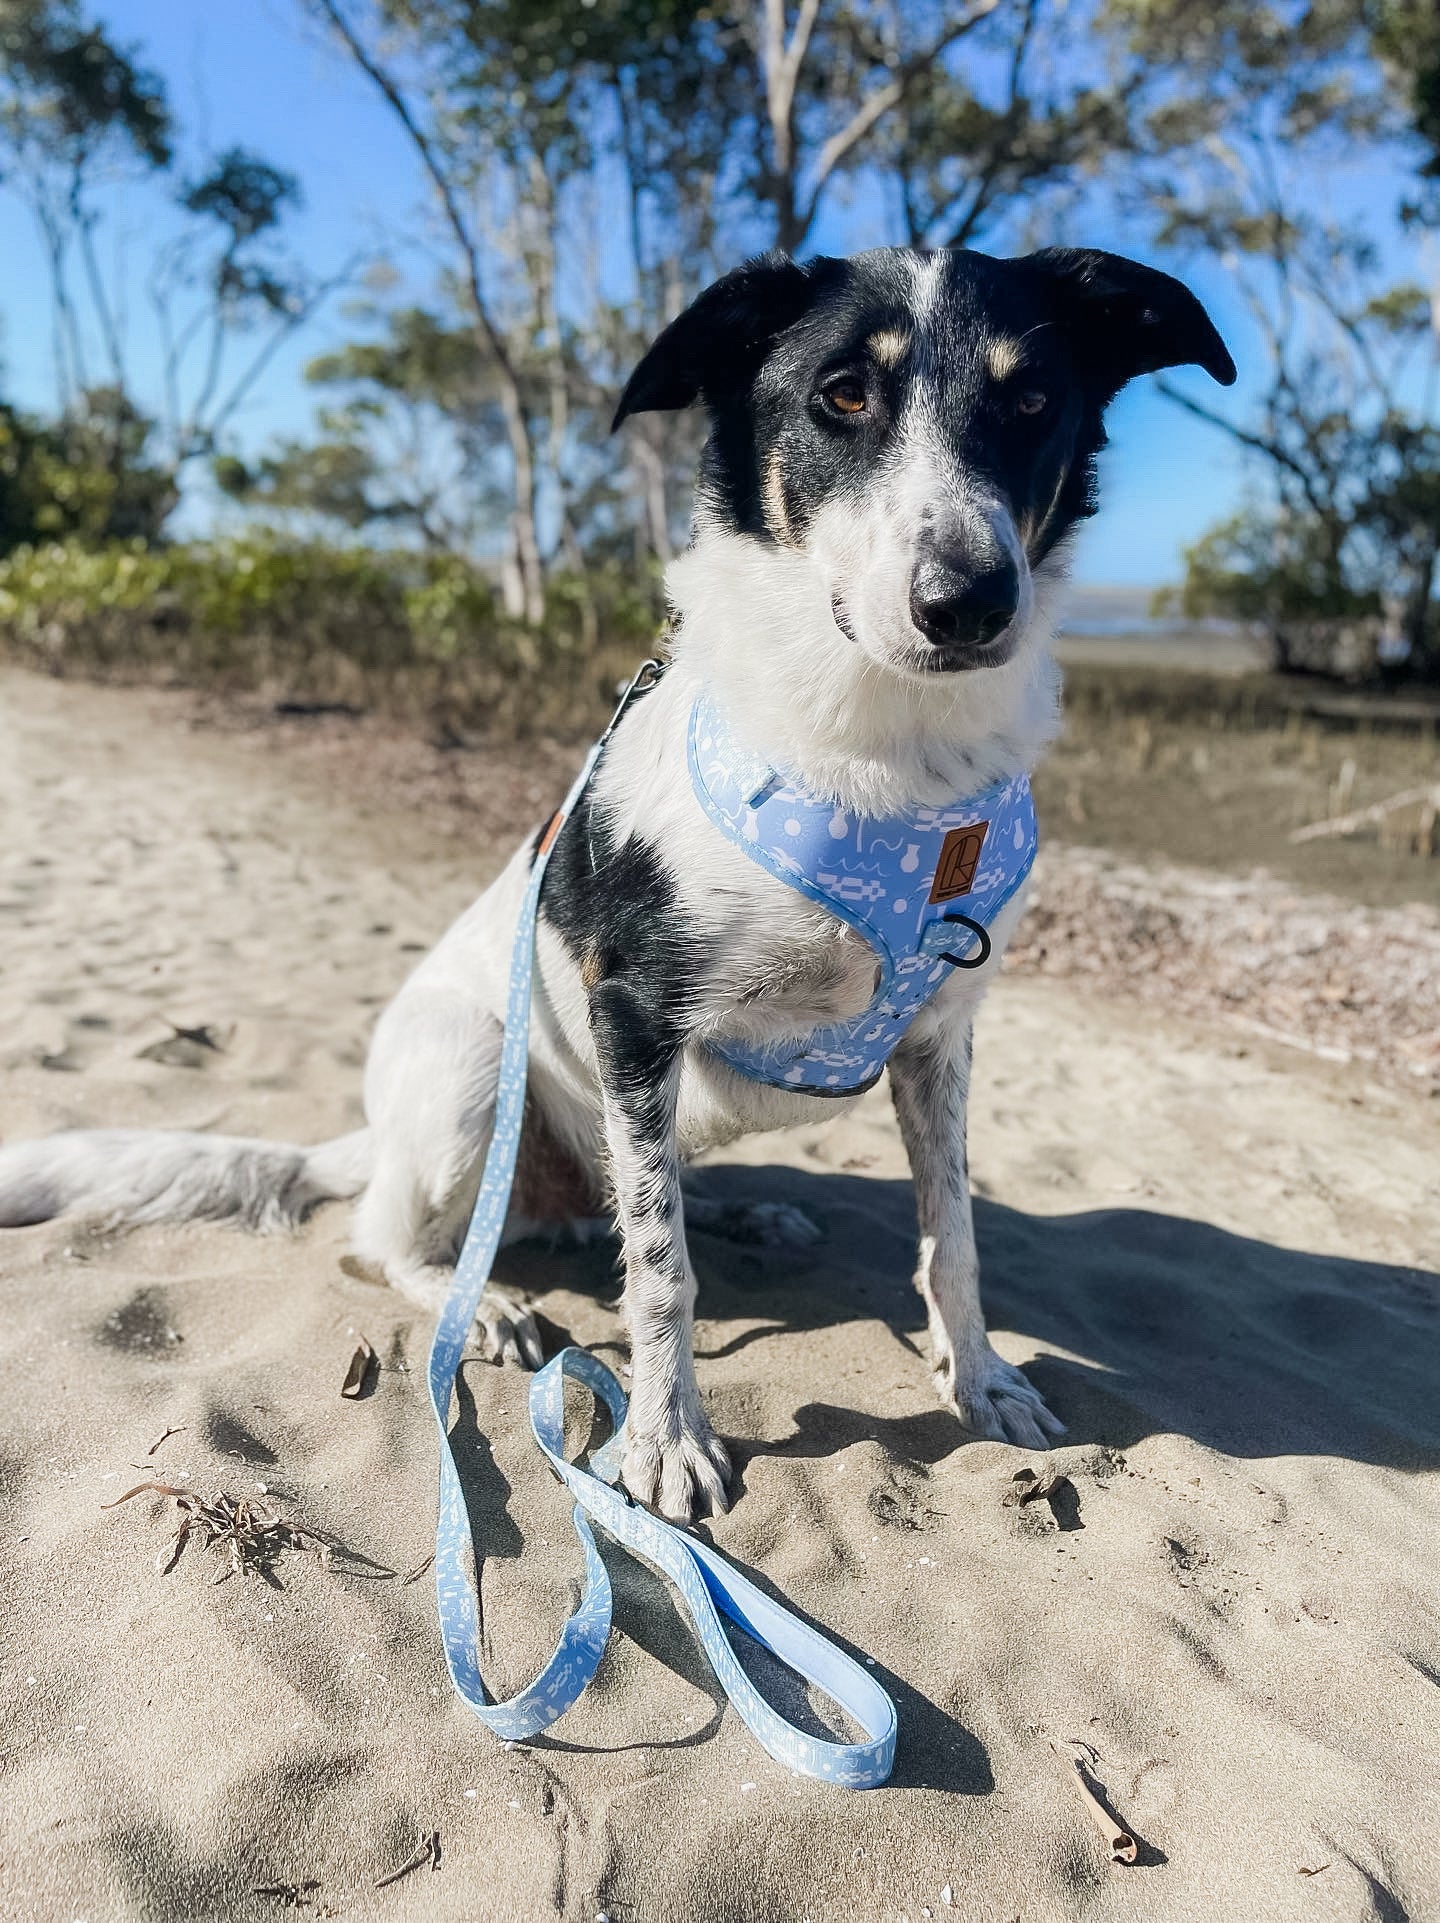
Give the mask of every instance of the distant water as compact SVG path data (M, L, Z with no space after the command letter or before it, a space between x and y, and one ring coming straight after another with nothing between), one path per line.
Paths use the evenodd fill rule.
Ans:
M1171 636L1190 639L1207 634L1229 636L1239 631L1237 624L1219 620L1191 620L1180 617L1131 615L1107 618L1085 615L1068 618L1062 622L1060 633L1077 638L1139 636L1155 639Z
M1244 625L1220 620L1194 620L1178 615L1156 615L1150 612L1155 590L1147 588L1111 588L1082 586L1072 589L1056 652L1062 662L1115 665L1151 665L1199 669L1218 674L1241 674L1266 665L1266 652L1260 640Z

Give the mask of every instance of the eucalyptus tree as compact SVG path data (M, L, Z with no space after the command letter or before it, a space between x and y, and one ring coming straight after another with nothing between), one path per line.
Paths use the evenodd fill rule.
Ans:
M187 218L178 236L155 252L146 281L162 351L162 392L158 407L176 468L214 451L231 421L281 349L338 289L351 283L360 263L355 255L327 276L317 276L294 258L279 239L285 218L302 204L298 180L248 149L237 146L224 150L202 174L181 184L176 200Z
M1253 404L1239 412L1212 405L1165 379L1160 390L1243 448L1261 482L1254 500L1191 549L1184 595L1190 610L1237 613L1267 621L1283 667L1299 666L1289 641L1309 620L1388 610L1419 666L1434 650L1431 601L1440 535L1440 360L1424 258L1406 229L1418 210L1401 192L1392 207L1377 201L1371 176L1362 213L1346 210L1360 194L1354 163L1386 161L1399 182L1416 159L1417 94L1377 54L1377 9L1348 0L1269 5L1220 0L1202 9L1181 0L1111 0L1111 17L1149 67L1155 99L1145 131L1154 138L1147 165L1137 173L1160 246L1223 261L1250 322Z
M103 182L134 173L162 171L170 165L172 126L163 84L138 58L82 13L77 0L0 0L0 180L24 196L39 227L50 277L56 383L63 410L91 383L84 327L70 271L76 256L101 337L111 383L126 386L121 331L96 248L96 189Z
M408 534L433 551L467 552L479 546L504 499L492 456L503 426L490 368L477 357L468 327L448 325L426 309L411 307L377 314L381 332L311 360L305 378L328 398L320 414L318 439L285 441L252 461L226 454L214 462L215 479L226 494L245 504L304 521L318 520L351 532Z
M232 148L176 188L176 133L163 84L138 56L82 11L79 0L0 0L0 187L20 194L38 221L50 277L57 412L55 445L71 447L75 460L54 469L79 475L107 442L110 494L118 504L131 492L149 505L140 517L153 532L177 497L176 476L194 456L211 451L280 348L349 274L317 280L275 245L282 221L300 198L295 180L244 148ZM98 234L114 203L106 191L142 181L175 200L183 220L179 233L151 250L146 280L159 339L161 374L153 393L126 339L127 276L117 250L101 250ZM58 522L81 533L98 526L95 482L75 487L92 506L76 518L57 505ZM115 509L128 528L137 514ZM121 481L132 466L133 490Z

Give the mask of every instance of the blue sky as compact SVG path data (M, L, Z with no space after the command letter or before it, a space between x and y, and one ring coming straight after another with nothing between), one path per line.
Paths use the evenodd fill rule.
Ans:
M413 153L366 83L301 22L299 8L286 0L102 0L96 10L119 40L138 43L145 61L164 75L180 130L180 150L191 171L226 146L240 142L300 177L306 206L290 227L291 245L313 271L324 274L358 249L382 250L420 294L433 280L442 255ZM1236 503L1244 483L1241 462L1226 438L1185 415L1140 380L1115 404L1110 419L1112 445L1105 458L1101 516L1084 531L1077 575L1086 583L1156 585L1179 578L1181 547ZM21 404L44 407L53 400L48 291L31 215L0 182L0 245L5 263L0 354L5 390ZM355 330L334 307L281 354L237 423L235 441L251 451L277 432L304 432L314 403L300 376L305 361ZM113 198L108 244L120 247L132 268L129 330L141 389L154 374L137 268L173 223L161 189L131 186ZM1247 331L1223 266L1203 263L1189 277L1231 342L1243 377L1225 405L1244 410ZM1078 243L1135 251L1134 235L1100 222L1073 236ZM1178 376L1198 393L1219 394L1196 369Z

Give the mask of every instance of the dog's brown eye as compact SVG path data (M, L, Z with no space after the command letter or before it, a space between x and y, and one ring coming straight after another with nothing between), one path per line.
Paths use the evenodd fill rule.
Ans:
M1048 396L1041 390L1026 390L1019 395L1016 402L1016 411L1023 416L1036 416L1043 412L1048 403Z
M831 408L840 414L852 416L865 410L867 399L864 387L860 382L852 379L845 379L833 383L824 390L824 398Z

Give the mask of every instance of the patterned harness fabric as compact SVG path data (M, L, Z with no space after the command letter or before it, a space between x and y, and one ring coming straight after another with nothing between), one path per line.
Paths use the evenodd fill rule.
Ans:
M862 817L810 792L744 747L705 694L692 708L687 755L695 793L710 820L758 865L853 928L873 948L879 963L875 994L862 1014L798 1037L761 1043L721 1036L707 1043L711 1053L747 1079L818 1095L858 1094L877 1080L906 1030L956 967L985 954L984 938L964 922L988 929L1025 880L1036 856L1038 831L1029 781L1023 774L938 807L885 818Z

